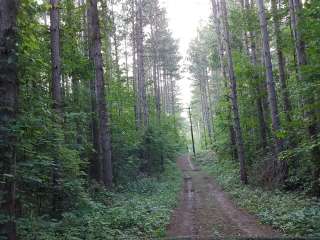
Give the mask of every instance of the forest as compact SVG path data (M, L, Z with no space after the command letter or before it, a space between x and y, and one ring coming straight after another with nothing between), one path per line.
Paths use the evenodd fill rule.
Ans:
M176 38L164 3L170 0L0 0L0 240L55 240L154 239L170 238L203 239L235 237L268 237L272 239L280 237L320 237L320 97L320 0L201 0L211 12L207 20L199 24L186 54L181 51L180 39ZM192 99L187 105L181 101L181 92L186 90L186 80L191 82Z

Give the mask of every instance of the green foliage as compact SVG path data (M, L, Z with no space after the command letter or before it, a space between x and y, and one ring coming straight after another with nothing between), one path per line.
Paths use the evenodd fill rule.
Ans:
M60 20L60 37L62 105L63 118L53 110L51 91L50 28L44 19L49 22L48 12L52 6L48 2L33 0L22 0L18 18L18 42L19 112L17 121L10 127L17 139L15 146L16 151L17 217L18 236L22 239L44 239L106 239L123 238L138 239L163 236L170 212L176 201L176 193L180 185L180 174L171 161L175 159L184 139L179 132L180 120L170 114L161 113L161 124L156 123L154 96L148 96L150 117L150 125L148 129L141 131L137 129L135 111L136 99L132 79L117 70L119 64L112 54L114 46L110 46L107 38L115 28L111 21L105 30L106 19L102 17L101 32L103 48L102 52L106 65L105 73L106 81L106 99L110 121L114 183L114 192L106 192L104 188L88 179L90 162L94 154L91 122L95 115L91 105L90 82L94 75L88 52L86 12L87 8L86 4L80 6L71 0L61 0L59 4ZM178 75L179 67L178 47L167 28L165 19L162 28L166 34L161 46L166 52L162 51L163 57L168 63L166 54L172 52L170 56L170 73ZM122 29L114 33L118 38L119 54L122 54ZM146 160L149 167L147 172L142 171ZM7 216L0 215L0 221L4 221Z
M117 192L107 192L103 190L98 190L95 194L94 200L89 198L87 194L84 194L73 211L65 212L60 221L51 219L46 216L39 217L35 216L31 216L19 219L18 224L18 231L21 238L25 240L57 240L68 239L72 240L125 239L149 239L165 236L165 230L171 214L171 209L176 205L177 195L181 185L181 174L174 163L167 162L164 174L158 178L142 178L136 181L123 186L119 186Z
M241 185L239 180L238 165L237 163L218 158L210 152L204 152L196 158L201 167L210 174L214 176L219 183L226 191L230 193L233 198L239 206L247 209L258 216L262 223L270 224L276 228L291 236L316 237L320 237L320 204L318 200L310 198L298 192L288 192L277 190L272 191L258 187L246 186Z

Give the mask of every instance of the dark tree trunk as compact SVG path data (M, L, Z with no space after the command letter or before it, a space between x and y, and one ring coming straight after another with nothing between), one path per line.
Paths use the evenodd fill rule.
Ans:
M247 174L245 160L244 146L241 127L240 122L240 116L238 106L237 85L236 78L234 72L233 62L231 49L230 38L229 27L227 15L227 11L226 4L225 0L221 0L221 6L222 18L224 29L224 33L226 48L226 52L228 63L229 75L231 94L232 109L234 117L234 124L236 136L236 140L238 156L240 164L240 178L243 184L247 184Z
M17 108L18 88L17 65L17 55L16 48L17 42L16 21L19 1L15 0L0 0L0 73L0 142L1 167L0 169L1 179L0 187L1 197L1 214L4 214L8 219L0 222L0 237L4 237L9 240L16 240L16 213L16 186L15 182L16 168L15 138L9 129L16 118Z
M281 48L282 40L281 42L280 21L277 7L277 3L276 0L271 0L272 12L273 18L274 32L276 40L276 48L278 60L279 78L280 82L281 92L283 104L283 108L288 122L291 122L291 105L288 92L286 80L285 61L284 55L282 50Z
M153 70L152 77L153 75L154 92L155 98L156 112L158 124L161 124L161 106L159 79L158 68L159 70L158 63L159 60L158 55L158 41L156 33L157 27L157 23L155 20L155 23L151 24L151 35L153 40L152 43L152 50L153 54L152 69Z
M112 180L113 176L112 171L111 146L111 139L109 125L108 113L107 108L104 77L103 67L103 63L101 49L101 42L99 21L97 5L97 0L89 0L90 15L88 17L92 18L87 22L90 22L89 28L92 29L89 31L90 35L90 46L93 60L95 77L95 86L97 107L98 123L99 140L100 150L100 157L102 165L102 180L106 187L110 188L112 185Z
M101 154L98 126L97 110L97 106L95 85L95 79L94 77L90 79L90 86L91 108L91 121L90 125L92 137L93 151L90 157L89 174L91 179L99 183L103 183L102 176L102 163L100 158ZM93 59L94 55L93 50L91 42L90 36L92 36L92 30L91 26L92 26L91 8L89 6L87 9L87 19L88 31L87 29L89 59L93 64Z
M267 148L267 125L264 116L263 104L262 99L261 92L262 94L261 84L259 83L255 88L256 95L256 100L257 116L259 124L260 142L260 146L263 150L265 152ZM253 31L249 30L248 37L249 38L246 42L247 45L248 43L248 47L246 47L247 51L247 55L251 58L252 65L256 68L258 67L257 55L256 50L256 40L255 35ZM243 1L245 2L244 6L246 10L246 11L250 11L250 5L248 0ZM259 74L255 72L253 77L256 81L259 77ZM251 22L247 22L248 26Z
M50 19L51 44L51 52L52 74L52 90L53 106L54 108L57 112L62 118L62 97L61 76L60 53L60 39L59 6L59 0L50 0L51 4Z
M60 47L60 29L59 6L59 0L50 0L51 5L50 14L50 24L51 46L51 64L52 70L51 89L53 104L53 108L59 116L58 124L62 125L63 121L62 99L64 95L61 79L61 70ZM59 184L60 172L60 165L57 159L54 159L54 165L52 171L52 214L57 215L60 206L58 206L61 197L59 192L60 188Z
M267 87L269 105L271 113L272 126L276 159L278 160L278 155L283 149L283 139L276 137L276 133L281 130L280 120L278 111L276 91L273 76L270 48L269 43L269 36L267 27L267 23L264 6L263 0L257 0L257 4L259 9L259 15L260 25L262 36L263 48L265 65L266 69Z
M148 110L146 92L145 74L144 69L144 46L143 42L144 38L143 27L143 11L142 0L136 0L138 1L137 8L137 53L138 75L138 92L139 104L140 126L145 128L148 124Z

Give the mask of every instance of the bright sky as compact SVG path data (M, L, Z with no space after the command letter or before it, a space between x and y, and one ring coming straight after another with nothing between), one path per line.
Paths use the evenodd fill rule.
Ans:
M186 59L188 47L191 40L196 37L197 31L198 26L203 22L207 22L210 15L211 7L209 0L160 0L163 6L167 9L169 22L169 27L172 32L174 37L179 40L180 50L182 56ZM181 104L182 102L186 108L188 106L191 100L191 82L187 73L182 75L183 79L179 83Z

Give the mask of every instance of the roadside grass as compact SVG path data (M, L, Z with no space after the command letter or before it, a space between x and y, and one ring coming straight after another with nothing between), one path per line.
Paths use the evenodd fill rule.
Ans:
M272 225L275 229L279 229L288 236L305 237L320 237L320 204L319 200L314 199L307 197L304 193L298 192L288 192L277 190L268 190L257 187L249 186L244 186L240 184L239 175L239 167L236 162L221 160L214 158L213 154L209 152L205 152L198 155L195 161L202 169L212 175L223 188L227 192L230 194L238 206L245 209L258 216L261 222L263 223Z
M171 214L177 203L177 198L182 182L182 175L175 163L172 162L167 164L165 172L162 176L153 178L143 178L120 188L115 192L110 192L102 191L97 194L94 201L86 195L82 199L78 204L77 210L64 214L62 220L56 221L46 217L38 218L28 218L20 219L18 223L20 239L29 240L33 239L42 240L94 240L117 239L147 239L160 238L165 236L166 227L170 220Z

